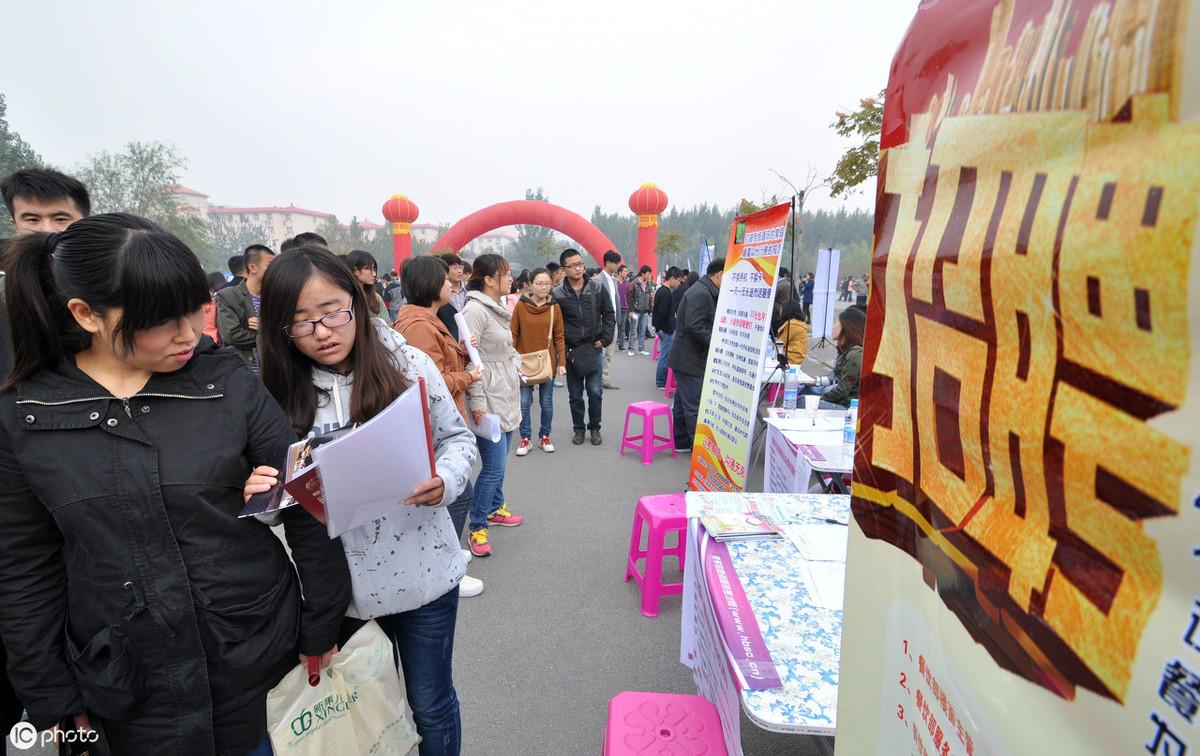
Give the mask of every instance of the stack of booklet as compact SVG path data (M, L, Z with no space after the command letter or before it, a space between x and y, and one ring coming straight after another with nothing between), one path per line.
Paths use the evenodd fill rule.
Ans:
M735 514L708 514L701 517L701 523L710 536L720 542L735 540L753 540L783 537L780 528L760 515L751 513L739 513Z

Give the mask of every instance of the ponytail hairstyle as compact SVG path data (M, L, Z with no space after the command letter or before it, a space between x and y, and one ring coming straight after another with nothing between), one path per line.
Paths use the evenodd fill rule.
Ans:
M308 244L281 254L272 262L263 279L260 321L261 380L284 410L298 436L307 436L312 429L319 398L312 376L313 368L319 366L298 349L283 329L292 323L301 291L313 276L321 277L350 296L355 336L350 362L354 377L350 406L350 420L356 424L369 420L388 406L410 385L376 332L363 287L346 264L324 247Z
M470 277L466 285L466 289L474 291L483 291L486 277L500 278L502 274L510 270L510 266L505 258L499 255L489 253L479 255L472 264ZM504 295L508 292L500 292Z
M72 298L84 301L100 317L117 308L123 312L113 332L113 350L123 356L133 352L136 333L193 314L211 300L206 274L192 251L177 238L149 220L122 212L85 217L59 233L33 234L13 240L5 256L6 295L15 359L14 369L2 389L7 390L26 382L40 370L54 368L62 359L90 348L92 335L80 327L66 305Z

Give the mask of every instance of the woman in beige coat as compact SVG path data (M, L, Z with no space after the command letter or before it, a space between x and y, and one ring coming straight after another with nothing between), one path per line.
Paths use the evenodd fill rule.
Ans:
M492 550L488 537L488 525L519 526L523 520L506 506L503 489L507 460L514 432L520 424L520 358L513 345L510 313L500 298L511 290L512 276L506 259L496 254L484 254L475 259L468 284L468 302L462 313L471 332L478 340L478 351L483 364L483 380L471 385L467 390L471 414L477 425L486 412L499 417L501 433L498 441L477 437L481 465L469 511L470 547L473 554L481 557L490 555Z

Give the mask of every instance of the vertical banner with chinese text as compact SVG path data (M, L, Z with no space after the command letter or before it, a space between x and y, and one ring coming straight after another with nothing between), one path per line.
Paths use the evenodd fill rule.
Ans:
M894 60L885 101L845 604L837 737L838 754L1200 754L1200 282L1200 8L1195 0L948 0L922 4Z
M755 425L763 356L770 338L771 310L779 262L791 207L785 204L734 220L713 327L697 421L689 481L689 489L700 491L740 491L745 489L751 442Z

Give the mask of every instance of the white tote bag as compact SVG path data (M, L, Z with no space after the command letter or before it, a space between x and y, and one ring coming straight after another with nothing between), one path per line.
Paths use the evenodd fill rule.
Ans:
M395 668L392 643L373 620L358 630L322 673L318 686L309 686L307 669L298 664L267 696L267 724L274 753L280 756L406 756L419 741L408 710L404 682Z

